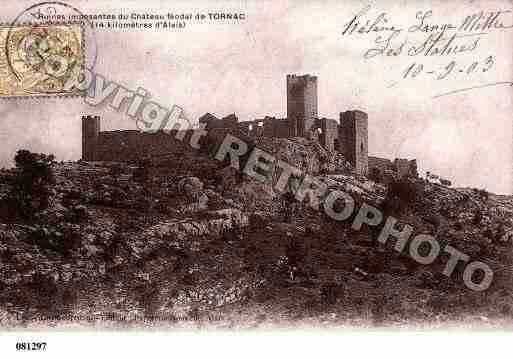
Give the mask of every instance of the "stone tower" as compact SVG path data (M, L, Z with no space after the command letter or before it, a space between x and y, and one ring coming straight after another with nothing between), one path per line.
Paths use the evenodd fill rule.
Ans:
M312 126L315 120L318 116L317 85L317 77L306 74L302 76L292 75L287 75L287 119L290 121L294 121L297 123L295 136L305 137Z
M355 167L356 173L366 175L368 172L368 115L364 112L356 110L340 113L339 142L339 152L343 153L347 160Z
M98 141L100 130L100 116L89 116L82 116L82 159L85 161L94 161L96 158L96 148Z

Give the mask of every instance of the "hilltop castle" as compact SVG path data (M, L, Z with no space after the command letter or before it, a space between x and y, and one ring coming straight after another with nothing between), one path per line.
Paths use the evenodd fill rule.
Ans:
M362 174L368 174L368 117L366 113L356 110L340 113L339 124L336 120L318 116L317 77L308 75L301 76L293 75L287 75L287 118L278 118L269 116L251 121L238 122L237 117L233 114L220 119L208 113L201 117L198 122L206 124L207 130L218 128L227 128L236 129L252 137L260 136L288 138L295 137L303 137L318 141L329 151L337 151L345 155L346 159L354 166L357 173Z
M251 121L239 121L235 114L220 118L208 113L199 118L199 123L205 124L206 131L219 130L236 131L250 137L264 136L285 138L302 137L319 141L322 146L328 150L341 152L354 167L357 174L369 175L369 168L380 173L390 170L401 176L406 175L417 175L416 160L396 159L393 163L389 160L368 156L368 115L359 109L341 112L338 120L318 116L317 76L303 75L287 75L286 81L287 97L287 118L278 118L269 116ZM162 131L153 134L136 131L120 131L100 132L100 116L83 116L82 121L82 147L83 159L87 161L123 161L136 160L144 154L182 151L185 147L172 137Z

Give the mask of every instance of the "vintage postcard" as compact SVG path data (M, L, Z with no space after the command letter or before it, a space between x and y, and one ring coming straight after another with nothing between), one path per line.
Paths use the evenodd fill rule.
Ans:
M513 317L513 4L509 1L284 1L116 1L84 0L49 2L22 0L2 5L0 39L0 145L0 330L154 330L162 333L182 329L195 331L295 329L348 330L512 329ZM11 346L14 352L59 350L57 343L24 336Z

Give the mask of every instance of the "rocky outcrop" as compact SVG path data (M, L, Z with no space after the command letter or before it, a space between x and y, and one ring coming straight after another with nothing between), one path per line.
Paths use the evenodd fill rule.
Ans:
M301 137L291 138L279 138L259 137L255 139L258 148L267 152L279 159L309 174L317 174L321 172L351 173L354 168L348 163L343 155L335 151L329 151L322 147L318 141L311 141Z
M234 228L248 226L248 217L237 209L229 208L224 210L208 211L201 214L206 219L179 219L163 222L149 228L140 235L143 237L157 237L161 238L166 237L171 240L182 241L188 237L195 236L217 236L223 232Z

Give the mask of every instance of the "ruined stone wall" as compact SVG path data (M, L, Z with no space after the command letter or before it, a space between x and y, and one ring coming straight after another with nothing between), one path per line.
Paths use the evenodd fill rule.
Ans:
M335 120L326 118L316 119L316 123L314 126L320 128L321 132L319 136L319 140L322 146L326 149L331 152L335 150L335 140L337 140L339 135L338 123Z
M214 128L227 128L236 129L238 126L238 117L233 114L224 117L220 119L209 113L208 113L199 118L199 123L205 124L207 130Z
M397 174L399 178L401 178L407 176L417 177L418 176L416 159L411 160L399 158L394 159L394 167Z
M394 167L392 161L388 159L384 158L369 156L369 162L368 167L369 165L369 171L374 168L378 169L379 171L383 173L388 170L394 170Z
M263 121L263 136L268 137L275 137L275 130L277 125L275 119L267 119Z
M263 133L264 128L263 125L263 121L247 121L243 122L238 123L238 130L246 135L254 137L258 137L263 136L264 131ZM261 123L261 125L258 124Z
M370 156L369 159L369 175L372 175L374 177L380 177L385 182L389 181L392 179L397 179L402 178L406 176L418 177L417 167L417 163L416 159L410 160L406 159L396 158L393 162L388 159ZM390 174L393 178L388 178Z
M175 138L178 131L171 131L169 134L162 131L155 133L144 133L134 130L128 130L126 131L116 131L100 132L96 148L96 154L95 161L136 162L147 157L158 158L160 155L182 153L193 150L188 144L193 131L183 131L183 142Z
M267 137L287 138L295 136L295 127L296 129L295 121L290 121L287 119L283 119L272 117L267 116L262 119L257 119L253 121L247 121L239 123L238 127L242 132L251 136L258 137L262 136Z
M303 75L287 75L287 118L283 119L268 116L248 122L239 122L237 116L233 114L220 118L208 113L199 118L199 122L205 125L207 131L228 131L232 133L239 133L250 138L258 138L262 137L277 138L303 137L309 139L318 141L329 152L337 151L343 154L354 167L358 174L368 174L368 131L367 114L360 111L347 111L340 114L340 125L334 119L318 118L317 99L317 76ZM83 158L87 160L112 161L133 161L157 153L170 153L182 150L184 144L177 140L171 135L160 132L155 134L141 133L137 131L122 131L100 132L100 123L99 119L83 121ZM402 171L407 166L399 163ZM404 170L411 172L409 168Z
M296 135L296 121L292 120L284 119L278 119L275 121L274 132L274 137L280 138L284 138L295 137Z
M289 137L293 137L293 131L291 131L290 124L288 123L292 122L286 119L272 118L264 121L264 136L268 137L285 138Z

